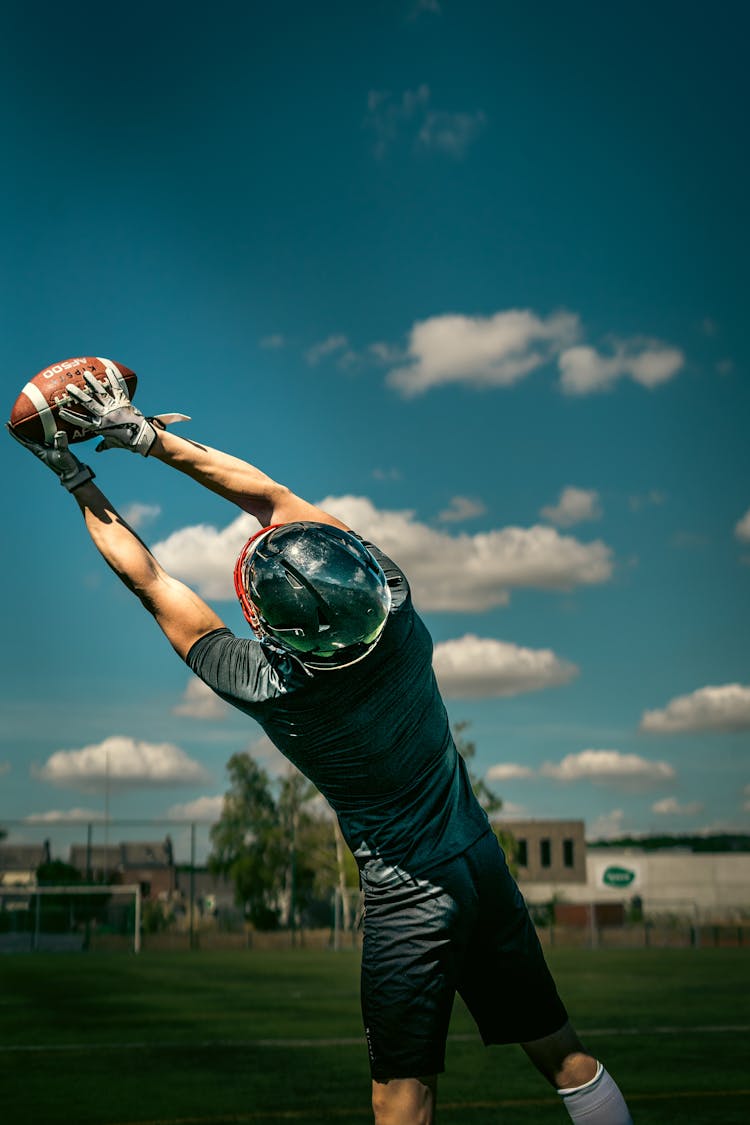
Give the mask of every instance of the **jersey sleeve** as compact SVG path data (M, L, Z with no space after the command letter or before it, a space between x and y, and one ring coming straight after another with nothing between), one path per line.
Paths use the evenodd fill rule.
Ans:
M230 703L259 703L278 693L278 688L272 668L260 644L253 639L236 637L228 628L222 628L206 634L193 645L185 658L188 666L202 681Z

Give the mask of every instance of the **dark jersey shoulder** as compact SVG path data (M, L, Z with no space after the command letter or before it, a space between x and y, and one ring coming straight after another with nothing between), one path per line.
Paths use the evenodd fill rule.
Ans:
M348 667L310 674L293 657L253 640L238 638L225 628L206 635L193 646L186 660L192 670L223 698L258 721L272 742L315 784L336 811L348 844L362 862L374 855L414 873L466 849L487 827L487 818L474 799L463 762L454 746L447 715L432 672L432 641L413 605L407 580L399 568L375 546L366 544L383 568L392 591L392 608L379 642L366 658Z

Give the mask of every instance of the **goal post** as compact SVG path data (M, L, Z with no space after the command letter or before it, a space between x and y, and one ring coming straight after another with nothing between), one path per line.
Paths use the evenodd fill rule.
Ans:
M139 953L141 948L142 895L140 885L134 884L14 885L0 884L0 948L37 951L43 948L84 948L83 932L107 919L114 897L124 898L126 907L132 900L132 948L134 953ZM127 931L131 926L130 917L126 916Z

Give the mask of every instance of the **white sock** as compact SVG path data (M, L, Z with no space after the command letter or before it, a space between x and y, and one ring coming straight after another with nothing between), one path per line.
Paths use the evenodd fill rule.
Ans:
M558 1090L572 1121L586 1125L633 1125L627 1105L619 1088L607 1071L598 1062L596 1074L590 1081L579 1087Z

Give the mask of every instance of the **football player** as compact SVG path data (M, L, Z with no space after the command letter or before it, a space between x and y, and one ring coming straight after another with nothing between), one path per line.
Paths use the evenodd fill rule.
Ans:
M555 987L532 922L483 809L474 796L465 764L457 751L432 670L432 641L412 604L408 581L397 564L330 514L304 500L245 461L178 436L134 407L114 379L103 385L91 377L86 391L70 386L75 408L59 414L103 439L97 449L121 448L164 462L256 517L262 528L244 547L235 566L235 587L255 638L237 637L195 592L167 573L94 483L92 470L78 461L60 431L49 446L24 442L56 475L77 501L92 540L107 563L144 604L186 665L222 698L256 720L276 746L314 783L332 806L359 867L365 902L361 984L362 1010L372 1077L372 1102L377 1125L427 1125L434 1120L438 1074L443 1071L446 1040L455 992L463 997L486 1044L518 1043L562 1098L572 1120L590 1125L628 1125L632 1120L616 1082L580 1042Z

